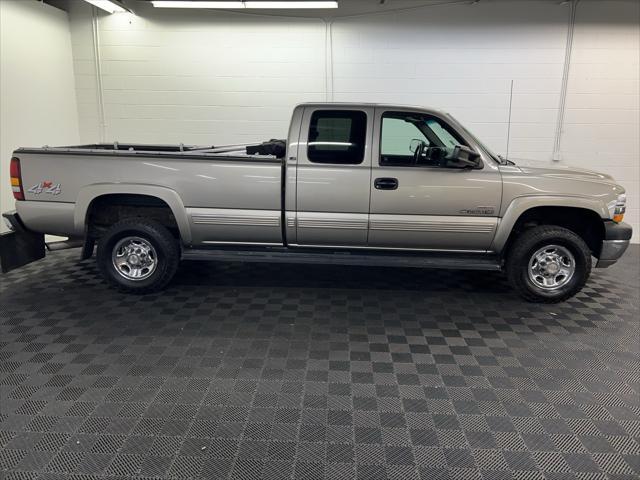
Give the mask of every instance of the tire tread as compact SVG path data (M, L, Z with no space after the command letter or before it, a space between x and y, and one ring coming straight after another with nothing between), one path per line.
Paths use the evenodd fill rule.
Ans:
M554 225L543 225L531 228L520 234L511 247L508 253L505 265L508 279L511 286L528 302L551 304L561 302L570 298L580 291L584 286L589 277L591 270L591 253L589 248L581 237L569 229ZM575 257L577 252L582 258L575 259L584 263L584 272L570 288L565 290L562 294L554 296L548 295L541 295L533 290L522 274L523 263L528 264L528 255L533 247L546 241L550 242L559 240L573 244Z
M180 249L177 241L167 228L155 221L141 218L131 218L121 220L111 226L98 244L96 257L98 266L102 275L111 286L124 293L148 294L157 292L165 288L175 274L180 260ZM132 286L119 281L109 271L111 260L110 241L113 236L128 230L143 233L151 237L159 245L166 264L165 268L161 269L161 274L149 284Z

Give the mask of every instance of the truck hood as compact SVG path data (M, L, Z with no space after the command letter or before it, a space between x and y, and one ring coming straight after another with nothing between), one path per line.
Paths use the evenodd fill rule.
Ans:
M503 165L499 166L503 182L503 200L505 205L509 205L515 198L533 196L547 196L561 199L559 204L565 205L572 202L573 206L582 206L595 211L600 214L602 218L608 218L619 197L625 190L609 175L585 169L562 165L550 165L539 162L525 162L514 165Z
M577 167L562 165L553 166L538 162L527 160L517 160L516 166L510 166L510 168L516 168L522 173L535 176L551 178L593 182L616 185L614 178L610 175L590 170Z

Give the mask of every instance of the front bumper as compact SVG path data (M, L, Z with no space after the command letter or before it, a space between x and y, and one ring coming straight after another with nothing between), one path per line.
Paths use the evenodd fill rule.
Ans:
M602 245L596 268L605 268L615 263L624 253L628 247L632 236L632 227L624 222L616 223L609 221L605 223L605 236Z

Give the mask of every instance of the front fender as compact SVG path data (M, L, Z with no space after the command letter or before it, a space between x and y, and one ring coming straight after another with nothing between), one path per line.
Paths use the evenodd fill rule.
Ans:
M97 198L104 195L115 194L120 194L145 195L158 198L166 203L171 210L176 220L180 234L183 243L190 244L192 240L191 232L184 205L181 198L177 192L169 188L152 185L138 184L114 183L101 183L99 184L93 184L83 187L79 192L76 202L74 217L74 226L77 231L84 231L87 220L87 213L90 205Z
M584 209L593 211L601 218L605 219L609 217L609 213L606 204L596 199L587 197L571 196L562 196L536 195L534 196L524 196L513 199L506 209L504 215L500 220L491 246L491 250L498 253L502 252L511 233L517 221L523 213L533 208L540 207L571 207Z

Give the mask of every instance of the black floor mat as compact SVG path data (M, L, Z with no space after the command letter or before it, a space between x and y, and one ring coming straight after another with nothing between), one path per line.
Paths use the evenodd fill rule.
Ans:
M608 270L596 270L584 291L565 303L550 306L525 303L511 291L499 273L285 265L185 263L166 292L142 297L119 294L105 287L92 261L78 262L78 251L52 253L44 260L0 278L0 477L7 479L52 478L188 478L471 479L637 479L640 474L640 337L638 247L633 246L620 264Z

